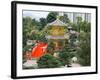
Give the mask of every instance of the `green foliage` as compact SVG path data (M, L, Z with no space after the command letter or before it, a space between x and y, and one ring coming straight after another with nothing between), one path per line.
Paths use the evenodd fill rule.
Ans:
M70 21L67 14L62 15L64 16L60 16L60 20L64 22L65 23L70 23Z
M40 22L35 19L32 19L32 25L39 26L40 26Z
M53 42L49 42L48 44L47 51L51 54L53 55L54 53L54 46L55 46Z
M70 61L73 56L74 56L72 52L73 49L69 46L71 45L65 45L61 50L59 54L59 58L64 62L64 65L67 65L65 64L70 65Z
M77 23L71 24L74 26L72 26L74 30L80 32L80 34L78 38L79 40L79 49L78 49L76 54L79 60L78 60L81 65L86 66L90 66L91 64L91 46L90 48L91 44L90 46L91 40L90 42L91 37L90 39L91 34L90 36L91 28L91 27L90 23L89 23L85 21L83 21L81 17L77 17Z
M38 37L39 39L38 40L42 42L47 42L47 39L45 38L45 34L43 34Z
M91 27L90 23L89 23L85 21L83 21L80 26L80 29L85 32L90 32L91 31Z
M45 36L44 32L43 34L41 33L42 31L39 32L39 30L41 30L45 27L46 23L46 19L44 18L40 18L40 22L34 19L31 19L30 17L27 17L23 18L23 47L27 46L26 45L27 40L31 40L30 39L34 40L38 40L46 42L47 41L45 37Z
M62 66L62 65L61 61L57 58L53 57L52 55L47 53L48 54L46 54L43 56L37 61L39 69L40 68L56 68Z
M62 63L60 62L63 62L63 65L68 65L70 64L70 60L73 56L77 55L80 64L86 66L90 65L91 61L90 58L91 54L90 50L91 52L90 45L90 39L91 25L89 24L92 24L85 21L83 21L81 17L77 17L76 23L70 23L70 21L67 14L64 14L64 15L60 17L60 20L71 25L73 29L74 30L80 33L79 40L80 45L78 51L77 49L77 53L75 55L71 54L76 51L73 51L74 46L69 46L69 43L63 44L64 45L62 49L60 50L59 55L60 60L57 58L55 58L52 56L53 54L54 52L54 43L53 45L52 41L48 41L45 37L45 35L49 35L49 31L51 27L46 27L47 23L54 22L52 21L56 20L58 13L56 12L50 12L47 16L46 18L42 18L42 17L38 20L30 18L31 17L24 17L23 20L23 52L27 51L27 50L33 46L35 45L29 46L27 46L26 42L31 39L32 40L38 40L42 42L48 42L49 45L47 49L48 49L48 53L51 53L45 55L38 60L38 64L40 68L47 68L56 67L60 67ZM74 36L72 35L70 39L71 42L74 42L75 40ZM51 54L52 54L51 56L50 54Z
M30 17L27 17L23 18L23 24L24 26L23 25L24 29L26 27L32 27L32 19Z
M76 54L78 58L79 63L84 66L90 66L91 64L91 46L90 48L91 44L90 46L91 40L90 42L91 37L90 39L91 35L90 34L91 30L91 26L90 23L89 23L85 21L83 21L81 17L77 17L77 23L71 24L74 26L72 26L74 30L80 32L80 34L78 38L79 40L79 47Z
M32 48L32 46L28 45L23 48L23 52L25 52Z
M41 30L46 26L47 22L45 18L40 18L40 25L41 23L40 27L41 25L40 30Z
M77 54L78 54L79 59L79 63L84 66L90 66L91 64L91 49L90 45L91 47L90 42L90 33L88 33L82 32L80 36L80 49L79 49Z
M82 18L78 16L77 19L77 24L81 22L82 22Z
M70 43L71 47L75 47L75 46L74 42L78 39L77 38L76 34L71 34L70 37Z
M58 14L57 12L51 12L47 15L47 19L46 17L47 21L47 23L50 23L54 21L54 19L55 21Z
M32 19L30 17L27 17L23 18L23 46L27 45L26 44L26 42L29 38L30 40L31 35L31 31L34 30L35 30L35 26L32 25Z
M83 21L81 17L77 17L76 21L78 22L76 23L71 23L71 25L73 29L74 30L78 32L82 31L86 32L90 32L91 28L91 27L90 23L89 23L85 21Z
M71 23L71 26L74 31L77 31L77 24L75 23Z
M46 30L50 30L48 29L50 28L46 27L47 23L51 22L55 20L56 20L56 18L58 14L57 12L50 12L47 16L47 18L46 19L41 17L38 22L36 19L32 19L31 17L24 17L23 20L23 47L27 46L26 45L27 40L31 40L29 39L36 40L45 41L46 42L47 41L45 37L45 35L49 34L49 31ZM66 22L70 21L68 19L68 17L65 13L63 17L62 15L61 21L62 20Z
M47 22L45 18L40 18L38 22L36 19L32 19L32 25L36 26L36 29L40 31L46 26Z

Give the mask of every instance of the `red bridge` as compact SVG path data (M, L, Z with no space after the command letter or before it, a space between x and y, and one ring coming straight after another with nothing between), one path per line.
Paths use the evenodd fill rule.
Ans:
M45 54L47 50L46 51L48 44L43 42L40 42L36 44L36 45L32 50L32 52L31 57L34 58L39 58Z

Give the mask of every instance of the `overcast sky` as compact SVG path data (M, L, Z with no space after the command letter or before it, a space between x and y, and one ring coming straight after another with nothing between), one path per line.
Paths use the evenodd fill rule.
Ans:
M49 13L50 12L42 11L32 11L26 10L28 11L23 11L23 17L28 17L28 16L32 18L32 19L36 18L34 19L39 20L41 18L46 18ZM72 12L71 13L69 12L64 13L67 14L69 19L70 19L71 22L73 22L73 18L75 18L79 16L82 17L82 20L85 20L85 16L86 14L84 13L78 13L76 14L75 12L74 16L75 15L74 17ZM91 19L91 15L89 14L87 14L87 17L87 18L90 23ZM63 15L63 13L59 13L59 15Z
M45 18L46 18L49 12L44 12L40 11L42 12L38 11L23 11L23 17L27 17L28 16L32 18L32 19L35 18L36 20L40 20L38 19L42 17Z

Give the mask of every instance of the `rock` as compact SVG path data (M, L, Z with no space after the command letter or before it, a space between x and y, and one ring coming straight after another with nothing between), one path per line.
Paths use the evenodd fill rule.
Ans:
M31 67L36 68L38 67L37 62L37 60L27 60L23 65L24 68L31 68L29 67L33 68Z

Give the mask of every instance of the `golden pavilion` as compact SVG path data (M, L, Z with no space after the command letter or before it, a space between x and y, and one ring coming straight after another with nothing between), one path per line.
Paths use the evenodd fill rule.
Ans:
M47 39L52 40L55 46L55 49L58 50L59 50L59 47L60 49L63 44L65 45L65 40L66 42L69 38L68 31L67 26L68 28L68 25L60 20L59 21L59 17L58 16L56 20L52 22L47 24L47 27L49 27L49 31L48 29L49 34L47 35L46 36Z

